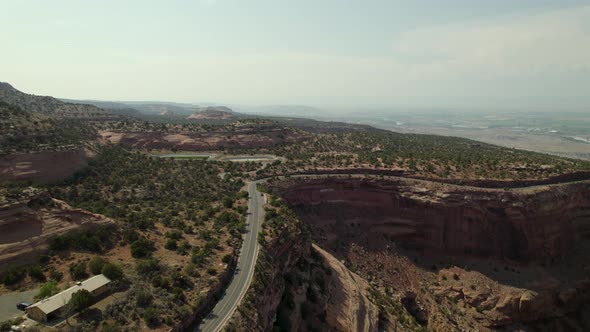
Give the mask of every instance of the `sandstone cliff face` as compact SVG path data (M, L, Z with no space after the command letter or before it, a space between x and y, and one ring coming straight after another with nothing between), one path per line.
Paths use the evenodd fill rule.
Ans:
M523 261L556 259L568 253L575 243L577 238L587 236L590 229L590 181L565 185L558 185L528 189L501 190L468 188L401 179L390 181L351 179L347 180L325 179L315 179L281 189L281 194L291 205L318 217L313 219L322 229L338 229L343 232L352 231L377 236L384 236L405 247L455 254L504 258Z
M586 254L590 243L590 182L585 182L507 190L463 187L425 181L395 178L367 179L342 177L329 179L316 178L283 180L272 185L273 190L281 195L311 229L314 240L352 268L362 277L385 288L391 299L402 303L428 330L441 331L473 329L483 330L503 328L533 331L585 330L589 328L587 304L590 300L590 260Z
M374 332L379 331L379 308L373 303L369 299L367 292L369 286L368 282L349 270L340 262L330 254L316 245L312 245L312 249L322 258L324 264L330 270L329 275L326 308L326 323L323 330L355 332L353 331Z

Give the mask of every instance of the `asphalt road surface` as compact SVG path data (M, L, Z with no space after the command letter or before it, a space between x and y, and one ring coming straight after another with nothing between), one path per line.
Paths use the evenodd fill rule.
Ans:
M23 316L24 312L17 309L16 305L21 302L25 302L34 303L34 296L38 293L37 289L20 292L16 292L7 294L0 296L0 321L8 320Z
M225 325L243 298L247 291L251 282L254 272L259 248L258 239L258 234L264 217L263 210L264 198L256 189L256 184L262 181L257 181L249 184L248 189L250 200L249 198L246 232L243 242L235 273L231 282L220 300L209 315L200 324L195 331L212 332L220 331Z

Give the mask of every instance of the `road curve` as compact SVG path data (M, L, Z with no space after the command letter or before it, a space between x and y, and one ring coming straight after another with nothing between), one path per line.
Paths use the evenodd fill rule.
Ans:
M246 293L253 277L259 248L258 240L258 236L264 216L263 207L264 199L256 189L256 185L264 180L252 182L248 185L249 200L246 231L237 264L234 276L221 298L210 313L194 331L213 332L218 332L223 328L234 312Z
M260 230L264 215L263 209L264 199L256 188L257 183L267 182L268 178L264 178L250 183L248 187L248 192L250 197L248 206L247 229L238 260L236 271L231 282L220 300L216 305L213 310L201 323L194 331L213 332L218 332L223 328L241 302L248 289L252 279L255 269L259 247L257 236ZM325 178L349 176L355 178L362 178L369 174L322 174L312 175L296 174L288 177L305 178ZM406 178L393 176L386 176L383 178L406 179L417 182L427 182L427 180ZM474 187L474 189L496 191L500 189ZM522 190L536 187L532 187L515 188L512 190ZM452 184L444 184L457 187L466 187ZM279 176L279 178L285 178L285 176Z

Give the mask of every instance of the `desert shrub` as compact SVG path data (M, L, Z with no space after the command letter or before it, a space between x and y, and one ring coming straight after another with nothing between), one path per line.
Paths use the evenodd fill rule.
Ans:
M49 273L49 278L50 280L59 281L63 278L63 273L54 269L51 269Z
M228 197L225 197L222 199L222 203L225 208L232 208L234 201L232 198Z
M160 269L160 265L158 260L154 258L150 258L148 259L138 260L136 264L136 271L141 274L147 274L159 271Z
M170 239L168 239L164 247L169 250L176 250L178 248L178 244L177 244L176 240Z
M180 240L182 237L182 231L178 230L172 230L165 233L166 237L173 240Z
M77 311L81 311L87 308L94 303L95 299L92 293L85 289L82 289L72 294L69 304L73 310Z
M155 288L156 287L167 289L170 288L170 283L171 285L170 279L166 277L162 277L161 275L155 275L152 279L152 284Z
M72 279L77 280L85 279L88 275L87 271L86 270L87 266L85 262L81 262L76 264L71 265L69 270L71 275Z
M123 237L127 243L131 244L132 243L139 239L140 237L139 233L135 230L131 228L128 228L123 231Z
M49 240L49 249L56 251L70 250L71 249L93 252L101 252L112 245L113 234L116 234L114 225L101 225L94 230L78 231L71 231L63 235L54 237Z
M103 268L103 267L107 262L106 260L99 256L94 256L90 261L88 265L89 269L92 274L96 275L100 274Z
M17 283L21 281L25 278L26 274L26 269L22 267L10 266L2 275L1 279L3 284L8 285L12 285Z
M141 289L137 291L136 296L136 305L141 307L145 307L151 304L152 302L153 297L151 293L147 290L143 289Z
M153 242L144 238L140 238L131 244L131 253L134 258L143 258L149 256L154 250L155 252L155 246Z
M103 265L101 272L103 275L112 280L120 280L124 278L124 273L122 269L119 265L112 263L108 262Z
M185 240L183 240L182 242L181 240L179 247L178 245L177 251L179 255L186 255L191 248L191 246L189 242Z
M227 254L223 256L222 261L222 262L226 263L226 264L230 262L232 258L232 255L231 254Z
M14 319L0 322L0 331L12 331L11 326L15 325L17 326L21 324L24 320L24 318L23 317L19 317Z
M150 327L157 327L161 322L161 317L160 312L157 308L150 307L145 310L143 314L143 318L146 324Z
M59 292L59 288L56 281L51 280L45 283L40 287L39 294L35 295L37 299L42 299L47 298L58 293Z
M33 279L37 281L44 281L47 279L46 278L41 267L38 265L32 265L34 266L30 266L27 271L29 276Z

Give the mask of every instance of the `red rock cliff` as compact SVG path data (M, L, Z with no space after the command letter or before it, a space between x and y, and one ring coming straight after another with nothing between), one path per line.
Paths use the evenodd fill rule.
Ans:
M281 194L291 206L302 209L317 217L309 219L324 227L361 232L376 236L384 236L405 247L439 251L454 254L463 254L521 260L550 260L564 255L571 249L578 238L590 234L590 182L581 182L569 184L509 190L462 187L429 182L403 179L373 180L352 178L348 179L317 179L299 180L278 184Z

